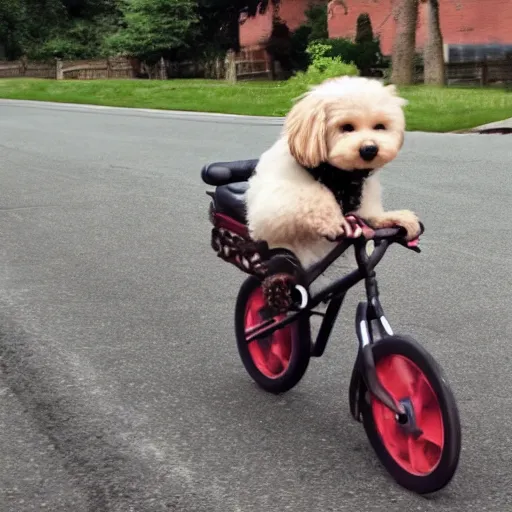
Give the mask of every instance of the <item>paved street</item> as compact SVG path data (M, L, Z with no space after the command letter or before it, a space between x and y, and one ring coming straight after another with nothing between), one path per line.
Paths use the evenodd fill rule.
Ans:
M411 511L504 512L512 501L512 400L510 396L512 261L510 138L506 136L408 134L402 156L383 173L386 206L415 208L427 226L420 256L396 247L379 268L381 298L394 329L420 339L443 366L458 399L463 429L463 449L459 469L451 485L437 496L422 499L396 486L377 462L361 426L351 419L348 408L348 384L356 349L353 314L362 286L351 293L323 359L313 359L304 380L287 395L275 397L258 390L245 372L237 354L233 331L233 306L244 274L217 259L209 247L208 199L199 174L203 163L216 160L257 157L279 134L279 124L238 118L0 102L0 453L0 512L42 511L147 512L168 510L184 512L354 512Z

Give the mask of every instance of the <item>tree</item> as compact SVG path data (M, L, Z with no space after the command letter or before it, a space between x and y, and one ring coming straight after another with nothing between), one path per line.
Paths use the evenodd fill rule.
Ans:
M374 37L372 25L370 17L368 13L362 13L357 17L356 27L356 31L355 42L358 44L374 41Z
M198 17L200 21L199 26L199 31L196 38L197 48L203 48L206 44L210 47L213 45L223 50L232 49L237 52L240 50L239 31L240 23L243 23L245 19L253 17L259 14L264 14L270 6L279 6L280 0L197 0L197 7Z
M194 2L190 0L124 0L121 10L122 14L122 26L118 32L108 38L107 46L117 53L123 53L149 60L156 60L165 55L171 50L184 45L191 32L197 25L198 20Z
M305 14L308 25L311 29L309 40L322 40L328 38L328 9L326 5L316 4L311 3Z
M19 57L22 53L22 47L25 34L23 29L24 27L23 22L26 16L25 6L21 0L5 0L0 3L0 45L4 46L5 51L7 58L12 59Z
M398 85L407 85L413 83L414 76L413 71L416 41L416 31L418 15L418 0L398 0L395 5L394 10L394 16L396 24L396 30L393 45L391 81Z
M424 69L424 80L425 84L440 85L445 85L445 69L443 45L443 41L440 24L439 0L422 0L422 3L426 3L427 16L427 40L423 51Z

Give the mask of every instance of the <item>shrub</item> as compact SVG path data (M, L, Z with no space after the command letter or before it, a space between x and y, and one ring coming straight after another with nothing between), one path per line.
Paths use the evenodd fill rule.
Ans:
M362 13L357 17L356 28L356 33L355 40L356 44L374 41L373 29L370 17L368 13Z
M309 8L305 12L306 20L306 26L309 26L311 30L310 41L325 39L329 38L328 32L328 28L327 5L320 5L310 4Z
M352 62L346 63L338 56L330 57L326 54L332 49L330 45L318 42L314 42L308 45L307 52L311 59L311 63L305 72L299 72L293 77L289 81L292 85L296 85L301 87L318 84L329 78L333 78L345 75L354 76L359 74L358 68Z
M343 62L351 62L355 64L363 76L369 75L371 68L381 65L383 58L380 49L380 41L376 38L370 41L364 41L357 44L349 39L341 38L330 39L318 41L318 43L329 45L331 48L325 55L332 58L340 57Z
M291 58L294 71L306 71L310 63L310 58L306 51L309 43L312 30L308 25L303 24L291 33Z
M279 62L283 70L287 76L291 75L293 69L292 58L292 41L290 35L290 31L286 23L278 17L273 19L272 31L265 48L267 52L275 61Z

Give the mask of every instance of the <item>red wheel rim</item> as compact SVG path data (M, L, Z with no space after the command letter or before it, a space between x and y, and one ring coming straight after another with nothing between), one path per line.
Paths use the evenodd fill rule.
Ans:
M292 336L293 328L290 324L264 338L254 340L248 343L248 350L255 365L260 372L268 378L275 379L283 375L287 370L290 363L292 352ZM260 314L261 309L266 306L265 300L260 287L251 294L246 307L245 322L245 328L246 332L257 325L262 323L263 319ZM285 317L283 315L274 317L277 322Z
M401 467L409 473L418 476L426 476L435 470L442 456L444 443L444 430L442 414L438 399L427 378L417 365L404 356L394 354L383 358L376 365L377 374L381 383L396 401L408 399L412 404L417 425L423 432L417 439L405 432L397 420L394 413L379 401L372 397L372 410L377 430L388 453Z

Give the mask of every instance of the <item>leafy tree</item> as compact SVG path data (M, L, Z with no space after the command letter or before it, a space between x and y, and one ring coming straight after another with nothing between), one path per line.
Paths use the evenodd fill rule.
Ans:
M328 31L327 8L327 3L319 4L311 3L305 13L306 19L306 23L311 29L310 38L309 36L310 41L325 39L329 38Z
M371 21L370 17L368 13L362 13L357 17L356 27L356 31L355 42L359 44L375 40L374 39L373 30Z
M199 31L197 35L197 42L201 48L214 46L221 50L232 49L236 51L240 50L239 30L240 22L244 23L244 19L256 16L258 14L264 14L270 6L279 6L280 0L197 0L197 9L199 21Z
M0 42L6 49L8 58L15 59L28 52L50 36L53 30L60 25L65 17L65 11L60 0L0 0Z
M125 0L121 7L122 16L122 26L117 32L108 38L106 44L113 52L128 54L150 60L164 56L173 49L183 46L187 38L197 25L198 18L195 8L195 3L191 0Z
M26 35L23 29L23 21L26 16L25 6L21 0L3 0L0 4L0 42L4 47L7 58L15 58L21 55L23 41Z

